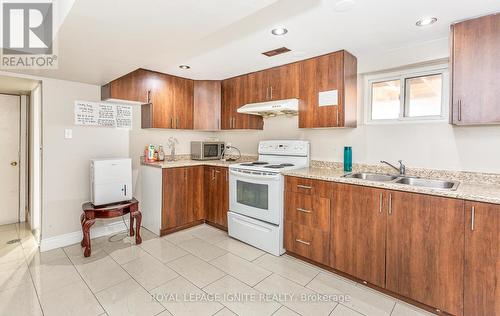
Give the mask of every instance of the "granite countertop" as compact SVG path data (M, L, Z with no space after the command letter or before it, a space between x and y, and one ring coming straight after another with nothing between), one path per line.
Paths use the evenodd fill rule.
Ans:
M173 161L164 161L146 162L141 158L141 165L151 166L153 167L165 169L166 168L186 167L193 166L202 166L204 165L222 167L227 167L232 164L240 163L246 161L250 161L246 159L242 159L235 161L208 160L201 161L188 159L181 159Z
M343 178L344 172L338 169L320 168L310 167L301 169L287 171L283 173L285 175L320 180L359 185L388 189L393 190L426 194L481 202L500 204L500 183L483 183L461 181L456 191L449 190L435 189L399 184L388 182L382 182L370 181L352 178Z

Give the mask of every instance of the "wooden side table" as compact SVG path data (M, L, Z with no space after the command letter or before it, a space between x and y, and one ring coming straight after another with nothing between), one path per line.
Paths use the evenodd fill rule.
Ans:
M123 202L115 204L96 207L92 203L88 202L82 205L83 212L80 219L83 233L83 238L80 246L85 247L84 254L85 258L91 256L91 250L90 227L94 224L96 219L105 219L119 217L124 215L130 212L130 236L135 236L136 244L141 244L142 240L140 234L140 230L142 218L142 215L138 207L139 202L134 197L131 201ZM133 231L134 219L136 226L136 232Z

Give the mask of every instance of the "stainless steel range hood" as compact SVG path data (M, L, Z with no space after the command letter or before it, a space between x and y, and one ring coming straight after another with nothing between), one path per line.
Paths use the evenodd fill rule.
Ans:
M270 117L278 115L298 115L298 107L299 99L286 99L284 100L270 101L266 102L246 104L236 110L239 113L257 115L265 117Z

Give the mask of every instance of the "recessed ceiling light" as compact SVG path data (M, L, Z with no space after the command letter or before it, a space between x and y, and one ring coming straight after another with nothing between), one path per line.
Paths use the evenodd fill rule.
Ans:
M275 28L271 30L271 32L273 35L280 36L285 35L288 31L287 29L283 27L278 27L280 28Z
M416 26L427 26L435 23L436 21L437 23L437 18L433 17L425 17L420 19L416 22Z
M190 69L191 67L187 65L180 65L179 68L184 69Z

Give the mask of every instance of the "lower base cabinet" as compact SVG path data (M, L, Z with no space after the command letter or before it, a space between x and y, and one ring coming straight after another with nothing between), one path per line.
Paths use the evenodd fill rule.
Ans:
M331 239L330 264L333 268L380 287L385 287L386 228L385 191L380 189L351 185L340 185L335 186L333 193L333 203L331 221Z
M193 167L169 168L163 169L162 219L161 232L184 227L197 221L203 220L205 216L204 211L203 188L203 166L197 166Z
M324 181L286 177L285 208L285 248L289 252L330 267L353 277L433 308L435 312L441 312L461 316L500 315L500 205L464 201L464 200L345 184L326 185ZM330 212L330 230L322 225Z
M466 202L465 207L465 262L464 285L464 315L500 315L500 205L472 202Z
M204 195L205 202L206 220L210 223L214 224L222 228L227 229L227 214L229 207L229 189L228 168L222 167L218 167L206 166L204 175L205 187L205 197Z
M426 195L391 191L388 198L386 253L386 289L453 315L463 315L464 238L464 200L445 198Z

